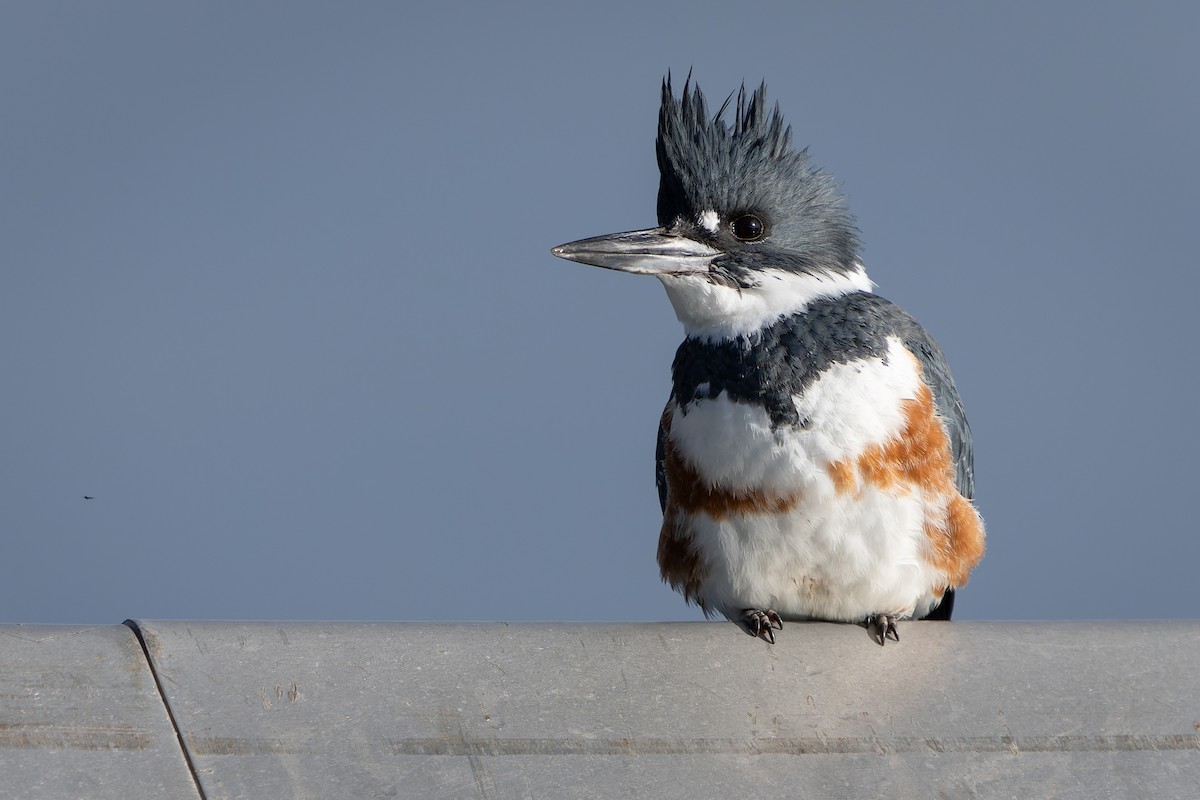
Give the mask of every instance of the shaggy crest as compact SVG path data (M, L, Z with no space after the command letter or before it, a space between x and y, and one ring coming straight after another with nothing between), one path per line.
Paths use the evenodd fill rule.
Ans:
M774 229L770 248L781 261L790 262L785 268L807 271L815 269L850 270L856 262L858 245L854 222L832 177L809 163L807 151L791 149L791 128L785 124L777 104L768 112L765 82L749 94L744 85L711 117L701 90L691 84L690 73L679 100L674 95L669 74L663 81L656 150L661 176L657 207L659 224L668 227L681 218L693 221L702 211L713 210L728 220L748 211L764 216ZM724 120L732 103L732 126Z

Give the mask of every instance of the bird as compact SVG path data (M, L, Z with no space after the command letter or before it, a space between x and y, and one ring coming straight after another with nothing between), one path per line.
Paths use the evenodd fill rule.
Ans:
M92 496L84 496L84 498L82 499L89 500L91 500L95 498Z
M939 344L911 315L875 292L859 256L859 230L836 181L809 159L808 148L795 149L778 104L768 111L765 80L756 90L732 92L714 115L690 73L678 98L668 75L663 79L656 143L658 168L657 227L583 239L552 248L553 255L579 263L659 278L685 333L672 362L671 391L658 426L655 477L663 516L656 555L662 579L709 618L721 615L770 645L786 620L819 620L861 625L878 645L899 640L899 620L950 618L955 596L985 553L985 528L974 502L973 437L949 367Z

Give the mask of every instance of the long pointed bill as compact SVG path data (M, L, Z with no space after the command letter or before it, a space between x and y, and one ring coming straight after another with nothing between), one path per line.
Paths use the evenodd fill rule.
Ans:
M663 228L617 233L580 240L552 248L552 255L586 264L633 273L656 275L706 272L715 256L720 255L719 251L700 242L668 232Z

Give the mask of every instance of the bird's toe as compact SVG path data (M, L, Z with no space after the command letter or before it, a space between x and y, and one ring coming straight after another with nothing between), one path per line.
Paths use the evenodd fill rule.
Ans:
M898 617L888 614L878 614L867 618L865 625L872 639L883 647L888 639L899 642L899 637L896 624Z
M740 624L749 635L755 636L770 644L775 644L774 630L782 630L782 621L778 613L773 610L752 609L745 609L741 615Z

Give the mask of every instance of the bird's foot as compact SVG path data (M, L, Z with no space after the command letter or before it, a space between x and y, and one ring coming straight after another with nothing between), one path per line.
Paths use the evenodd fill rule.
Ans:
M773 610L746 609L741 613L740 624L749 635L755 636L771 644L775 644L775 638L772 629L782 630L782 621L778 613Z
M889 614L880 614L867 617L865 625L872 639L883 647L888 638L899 643L899 637L896 625L897 617Z

